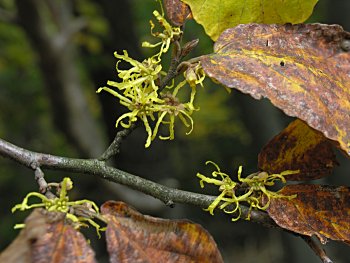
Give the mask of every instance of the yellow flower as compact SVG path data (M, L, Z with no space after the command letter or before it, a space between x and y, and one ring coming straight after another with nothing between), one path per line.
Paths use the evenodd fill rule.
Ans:
M142 120L148 137L144 146L148 148L157 135L161 125L167 126L170 135L158 137L163 140L174 140L174 131L175 119L178 117L185 126L191 128L186 134L190 134L193 129L193 120L191 116L196 109L193 104L196 92L196 84L202 85L205 75L199 64L189 65L193 73L190 78L185 75L186 79L175 86L173 82L170 86L165 87L165 91L160 92L157 87L161 81L161 76L167 74L162 71L161 60L161 55L168 51L170 43L182 34L180 28L171 26L159 12L155 11L153 13L159 23L164 29L162 33L153 33L154 25L151 21L151 32L153 36L162 39L158 44L151 44L147 42L142 43L144 47L155 47L160 46L160 51L155 55L140 62L130 57L125 49L121 55L115 52L115 56L118 60L116 65L117 75L121 80L120 82L112 81L106 82L110 87L102 87L97 90L97 94L103 90L108 92L119 99L119 103L128 108L129 112L122 115L116 120L116 128L120 125L124 128L129 128L135 121ZM183 103L178 100L177 95L179 91L186 83L189 83L191 90L190 98L188 102ZM124 70L119 69L120 61L125 61L131 65L130 69Z
M96 228L97 234L100 238L100 231L105 230L99 226L95 221L88 217L76 216L73 211L74 211L74 206L84 206L84 209L87 209L93 214L97 217L102 218L99 214L99 209L96 204L92 201L88 200L84 200L70 201L67 192L73 188L73 184L70 178L66 177L61 183L50 183L49 186L52 187L56 187L58 196L54 198L50 199L44 195L40 193L36 192L31 192L23 199L22 203L14 206L11 210L13 214L16 210L22 211L42 207L51 212L60 212L65 214L66 218L70 220L75 228L79 228L86 225L85 221L89 223ZM40 203L28 204L30 197L38 197L41 201ZM17 224L14 228L22 228L26 225L22 224Z
M160 51L155 55L151 58L155 58L157 62L160 62L161 58L160 58L162 54L167 52L169 49L171 42L172 41L181 36L182 32L180 28L171 26L164 17L164 14L160 15L158 11L154 10L153 13L159 24L163 26L164 28L163 32L152 32L155 27L154 23L150 20L151 32L153 36L161 39L161 41L155 44L152 44L148 42L143 42L141 47L145 47L152 48L160 46Z
M238 172L238 182L234 182L226 173L221 172L220 168L213 161L209 161L205 164L213 164L217 170L212 173L213 178L206 177L206 176L197 172L197 175L200 179L200 186L204 188L204 182L219 186L220 194L206 210L213 214L214 209L218 207L226 213L237 213L236 217L232 218L232 222L240 219L241 213L240 202L248 203L250 210L253 209L266 210L270 204L271 198L284 198L291 199L296 197L296 195L288 196L282 195L267 189L265 187L274 185L276 181L286 182L284 175L299 173L299 171L292 171L288 170L278 174L269 174L265 172L259 172L251 175L245 178L242 178L242 166L239 167ZM268 199L264 205L261 204L263 195ZM237 191L241 191L241 195L236 195ZM227 206L231 208L231 210L226 210ZM214 178L220 176L221 180ZM249 220L250 212L246 219Z

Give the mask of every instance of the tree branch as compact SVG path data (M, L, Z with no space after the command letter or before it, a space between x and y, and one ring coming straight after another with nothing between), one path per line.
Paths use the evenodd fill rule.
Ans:
M130 134L131 134L133 130L134 130L139 126L140 122L135 122L137 123L133 123L129 128L125 128L117 133L113 141L104 153L97 159L101 161L106 161L110 159L113 156L118 154L119 153L121 144L124 138L125 138Z
M205 195L171 188L140 177L123 171L109 166L105 162L94 159L77 159L57 156L30 151L19 147L1 139L0 140L0 155L13 160L31 169L34 167L39 167L54 170L59 170L98 176L109 181L124 185L153 197L162 201L168 206L172 206L176 203L188 204L203 208L207 208L216 198L216 196ZM260 211L249 211L248 207L241 205L242 213L242 218L246 218L250 212L250 221L262 224L268 227L278 227L273 220L269 217L267 213Z
M109 181L124 185L162 201L169 207L174 207L175 203L189 204L203 208L207 208L217 197L171 188L140 177L109 166L103 161L96 159L78 159L56 156L48 154L40 153L27 150L0 139L0 155L13 160L29 168L41 173L41 167L46 169L67 171L77 173L88 174L98 176ZM280 228L269 216L266 212L255 210L250 211L248 207L240 205L242 218L246 218L250 215L250 221L261 224L267 227ZM309 236L301 236L318 257L325 263L333 263L326 254L323 249L318 246Z
M173 49L172 52L170 65L166 76L162 79L160 84L159 85L159 92L163 90L170 82L172 80L180 74L185 69L184 67L180 67L181 61L184 57L190 53L197 45L199 41L197 38L193 40L183 45L185 46L181 46L179 41L178 40L174 41Z
M314 252L321 260L324 263L333 263L333 261L327 256L325 252L312 238L312 237L301 235L301 237Z

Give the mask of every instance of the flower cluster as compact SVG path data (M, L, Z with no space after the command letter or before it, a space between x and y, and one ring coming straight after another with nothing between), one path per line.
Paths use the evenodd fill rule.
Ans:
M215 165L216 171L211 172L213 178L207 177L203 174L197 173L197 177L201 178L200 183L201 188L204 188L204 182L219 186L220 194L206 210L213 215L214 209L217 208L221 209L226 213L235 214L236 216L231 221L237 221L241 216L241 210L240 203L243 202L247 203L251 209L266 210L268 207L272 198L283 198L292 199L296 197L296 195L288 196L282 195L277 192L270 191L265 187L274 185L276 181L286 182L284 176L291 174L299 173L299 171L292 171L288 170L278 174L269 174L265 172L261 172L253 174L245 178L242 178L242 166L239 167L238 174L238 182L233 181L230 176L220 170L217 164L211 161L205 163ZM249 220L250 212L246 219ZM237 194L240 190L242 194ZM218 177L221 179L216 179ZM230 210L227 209L228 206Z
M73 184L70 178L66 177L61 183L50 183L48 187L56 187L58 196L54 198L49 198L42 194L37 192L32 192L28 194L23 200L21 204L18 204L12 208L12 214L17 210L22 211L41 207L45 209L50 212L60 212L66 214L66 218L71 222L73 226L77 229L83 226L87 226L86 222L90 224L95 227L98 235L100 238L100 231L104 230L98 225L95 221L88 217L78 216L74 214L74 207L82 207L90 212L85 214L93 214L97 217L102 218L99 215L99 209L93 201L87 200L70 201L67 192L73 188ZM36 197L40 199L41 203L28 204L30 197ZM22 224L17 224L14 228L22 228L26 225Z
M193 120L191 116L195 108L193 104L196 91L196 84L202 85L204 78L204 74L198 64L191 66L193 72L191 81L188 81L191 87L191 93L189 101L184 103L180 102L177 97L178 91L186 84L186 80L175 85L174 82L160 91L159 86L161 79L166 73L162 71L161 56L169 50L170 43L180 36L182 32L179 27L172 27L159 12L155 11L153 13L159 23L165 30L160 33L153 33L154 23L151 22L151 34L161 40L157 43L152 45L148 42L143 42L143 47L160 47L159 52L151 57L141 62L131 58L125 50L122 55L115 52L115 56L118 60L116 67L118 77L121 79L121 82L109 81L106 84L112 87L102 87L97 90L97 94L103 90L108 92L119 99L119 103L127 107L129 111L118 118L116 122L116 128L120 125L124 128L130 128L132 124L139 120L143 122L148 136L144 147L149 147L152 141L156 137L161 124L167 126L169 131L169 136L159 136L160 139L174 139L174 128L175 118L178 117L183 124L190 129L187 135L193 130ZM118 67L121 60L132 65L129 69L123 70Z

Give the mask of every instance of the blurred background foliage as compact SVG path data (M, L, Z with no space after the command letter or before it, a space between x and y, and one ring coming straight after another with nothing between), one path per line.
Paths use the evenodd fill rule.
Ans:
M154 9L160 9L155 0L61 0L30 0L26 1L0 0L0 137L19 146L36 151L71 157L97 157L114 137L116 133L115 122L117 117L126 110L119 106L116 99L106 93L95 95L96 88L106 84L107 80L116 80L114 51L128 50L131 57L142 59L151 54L152 50L141 48L141 41L151 41L149 23ZM238 165L243 165L245 174L256 171L257 155L265 143L287 125L291 119L275 108L267 100L257 101L236 91L229 93L223 88L207 80L203 88L199 88L196 105L200 107L200 111L194 114L195 126L193 133L186 137L184 127L176 127L175 141L155 140L149 149L144 149L146 135L144 130L138 129L123 142L121 153L110 163L118 168L167 185L196 192L202 192L195 175L197 171L208 172L204 164L206 160L214 160L223 170L235 175ZM76 185L70 198L88 198L100 204L109 199L126 201L143 213L166 218L187 218L203 225L215 238L226 262L319 262L302 240L279 230L272 230L244 221L231 224L229 216L217 214L213 217L200 209L178 204L174 209L167 208L159 201L129 189L89 176L78 174L65 174L52 171L45 171L47 181L58 181L65 176L70 175ZM0 158L0 250L4 249L19 232L12 227L22 221L28 213L10 214L11 207L20 202L29 191L38 191L33 172L9 160ZM350 30L350 0L320 0L309 22L340 23L345 29ZM190 20L185 26L184 41L200 38L199 46L189 55L193 57L212 52L213 43L204 33L202 27ZM341 165L334 176L319 182L340 185L349 185L348 173L349 167L343 157L339 156ZM347 262L350 254L341 243L330 242L326 249L336 262ZM108 262L103 241L96 241L94 234L87 231L100 262ZM206 188L205 193L216 194Z

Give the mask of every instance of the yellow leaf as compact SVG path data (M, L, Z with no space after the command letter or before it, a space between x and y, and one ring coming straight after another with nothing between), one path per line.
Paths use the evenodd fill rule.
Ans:
M215 41L216 41L219 35L226 29L240 24L255 23L261 23L270 24L274 23L279 24L290 23L294 24L304 22L312 13L314 7L319 0L234 0L236 1L228 0L181 0L190 6L194 19L203 26L207 34Z

